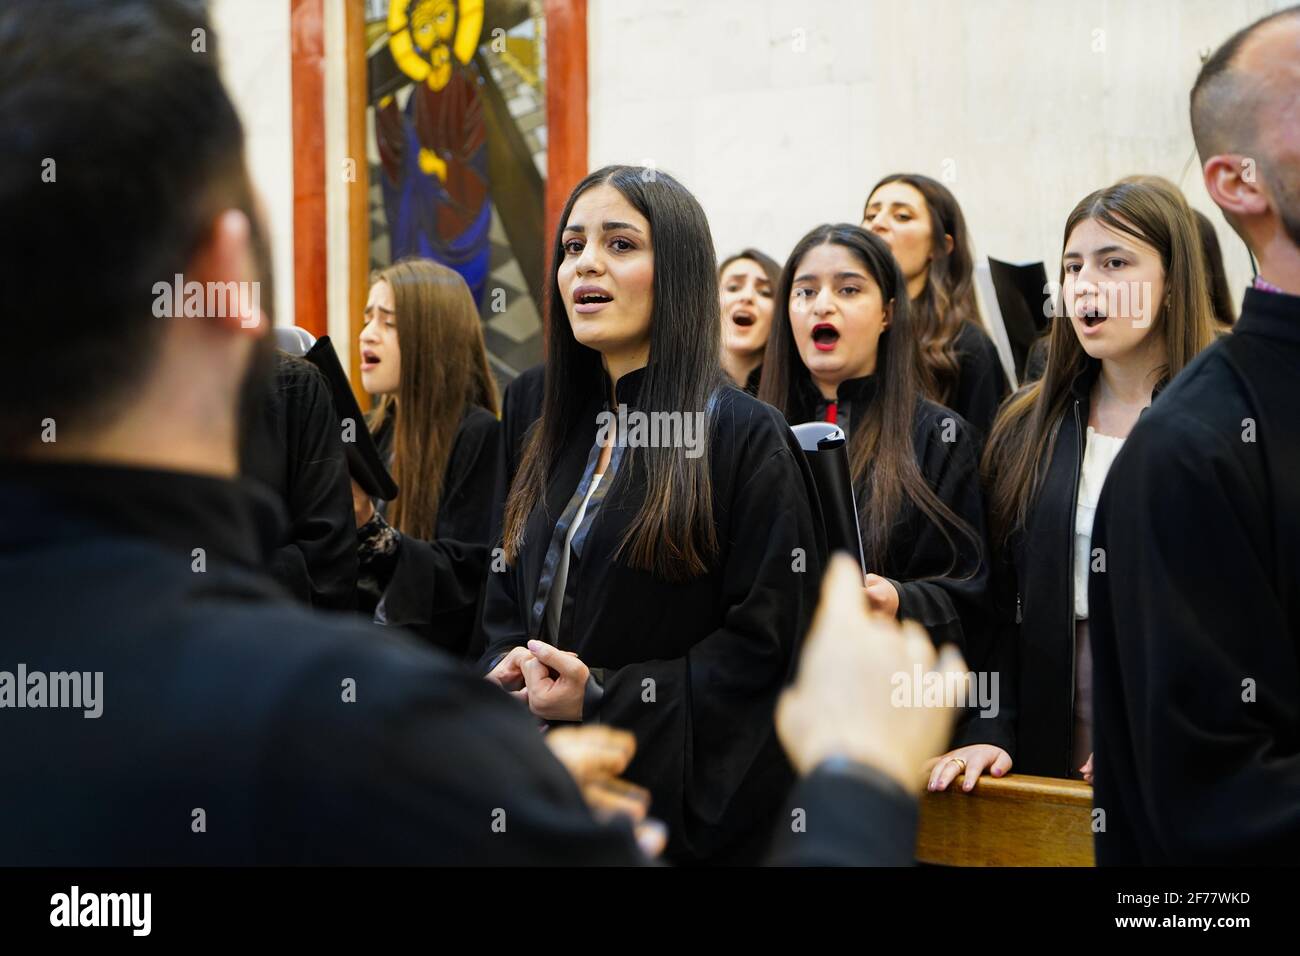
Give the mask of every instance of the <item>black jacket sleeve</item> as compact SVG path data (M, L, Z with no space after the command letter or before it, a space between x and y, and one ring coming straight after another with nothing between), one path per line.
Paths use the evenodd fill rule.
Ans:
M321 374L305 363L298 363L277 376L278 400L282 407L286 462L284 500L290 521L289 540L271 556L271 574L301 599L319 608L342 609L354 607L357 572L356 540L350 476L328 386Z
M1099 501L1092 542L1106 557L1106 572L1090 574L1089 603L1094 675L1096 805L1107 810L1107 828L1095 838L1099 865L1158 859L1173 864L1293 862L1300 843L1300 752L1300 683L1294 642L1288 640L1288 612L1268 572L1276 529L1268 508L1273 495L1245 467L1249 455L1271 452L1263 443L1232 448L1232 439L1190 415L1163 414L1157 419L1142 418L1112 466Z
M779 866L909 866L914 863L918 810L917 799L879 771L861 764L834 765L828 763L814 770L793 792L787 816L778 822L769 864Z
M571 776L549 751L528 716L499 691L446 660L420 651L395 635L377 633L367 643L368 654L345 648L318 655L298 676L262 758L264 784L253 797L267 822L259 844L264 858L291 864L444 865L636 865L646 863L627 824L596 823ZM340 681L354 680L355 700L340 702Z
M634 866L648 864L626 823L597 823L565 768L552 756L527 714L489 684L385 634L375 634L360 655L355 645L325 649L297 671L261 758L261 782L249 796L257 810L259 855L264 861L293 865L423 865ZM868 766L826 764L800 782L778 827L769 864L792 866L900 866L912 863L917 817L917 799ZM356 699L344 704L339 697L341 678L352 679ZM791 827L796 810L803 826Z

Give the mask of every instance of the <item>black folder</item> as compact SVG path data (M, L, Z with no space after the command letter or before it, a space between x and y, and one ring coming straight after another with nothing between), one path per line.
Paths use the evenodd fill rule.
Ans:
M354 440L344 444L350 474L365 492L372 497L390 501L398 495L398 489L376 446L336 353L328 336L321 336L302 357L320 370L329 383L336 413L341 427L349 418L353 424L351 431Z
M809 464L820 501L829 552L844 551L855 557L860 568L866 573L858 515L851 479L846 436L839 426L825 422L812 422L794 426L792 430Z
M1035 340L1048 328L1051 298L1044 263L1038 262L1017 264L1005 262L989 257L988 261L991 278L1011 348L1017 379L1023 379L1027 356Z

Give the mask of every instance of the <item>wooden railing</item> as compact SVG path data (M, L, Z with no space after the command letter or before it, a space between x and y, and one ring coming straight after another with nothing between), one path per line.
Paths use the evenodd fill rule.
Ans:
M971 792L961 792L961 776L945 792L925 793L921 800L916 855L918 862L954 866L1094 866L1091 785L1078 781L1013 774L1001 779L982 776Z

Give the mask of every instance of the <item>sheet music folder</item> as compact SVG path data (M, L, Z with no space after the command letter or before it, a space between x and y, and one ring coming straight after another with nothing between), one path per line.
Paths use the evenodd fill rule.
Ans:
M343 443L350 474L370 497L391 501L398 495L398 489L376 446L336 353L328 336L321 336L302 357L320 370L329 383L336 414L341 427L349 418L354 424L351 433L355 440Z

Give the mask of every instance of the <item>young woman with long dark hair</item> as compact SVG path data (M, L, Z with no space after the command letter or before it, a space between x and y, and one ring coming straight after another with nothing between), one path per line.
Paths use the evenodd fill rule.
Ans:
M1010 389L997 350L981 323L974 287L974 260L965 220L954 194L938 181L920 174L898 173L884 177L871 189L863 211L862 227L880 236L888 243L906 281L916 339L918 382L926 397L957 412L976 428L982 438L987 437L999 405Z
M625 776L652 791L651 812L669 824L671 860L716 862L758 859L792 780L773 733L773 708L815 604L824 542L806 463L778 413L726 382L720 364L716 260L706 218L696 199L670 175L637 167L613 166L595 171L575 187L562 212L553 248L548 306L550 331L540 418L528 434L504 509L505 571L489 574L483 613L484 672L547 723L595 720L635 732L638 751Z
M358 605L380 622L406 627L454 654L464 654L469 646L488 556L494 478L498 451L498 402L495 384L488 369L481 322L465 281L453 270L427 259L405 259L377 272L372 279L361 338L363 387L380 400L368 420L380 452L387 457L400 493L391 503L373 502L354 485L354 500L359 540Z
M1154 396L1212 340L1212 314L1196 222L1179 191L1166 181L1141 178L1096 191L1079 202L1065 222L1058 317L1051 328L1044 376L1013 394L999 414L983 458L993 547L997 624L995 649L991 657L971 663L1000 673L1001 704L996 718L970 718L957 732L958 747L933 764L929 788L942 790L963 772L967 790L985 770L998 777L1012 769L1035 775L1091 778L1091 658L1088 648L1088 575L1105 571L1105 555L1091 549L1092 516L1106 473L1138 418Z
M725 259L719 267L720 304L722 324L722 347L721 358L724 371L735 384L751 394L756 394L761 376L763 356L772 322L774 294L781 267L767 255L750 247Z
M767 350L759 397L780 409L792 424L821 420L838 423L847 433L851 475L859 512L868 597L879 610L925 624L936 644L952 642L964 648L968 632L981 629L987 580L983 510L978 477L978 440L970 425L953 412L924 398L916 382L914 333L906 284L887 244L879 237L849 223L816 227L800 240L784 267L778 288L777 313Z

